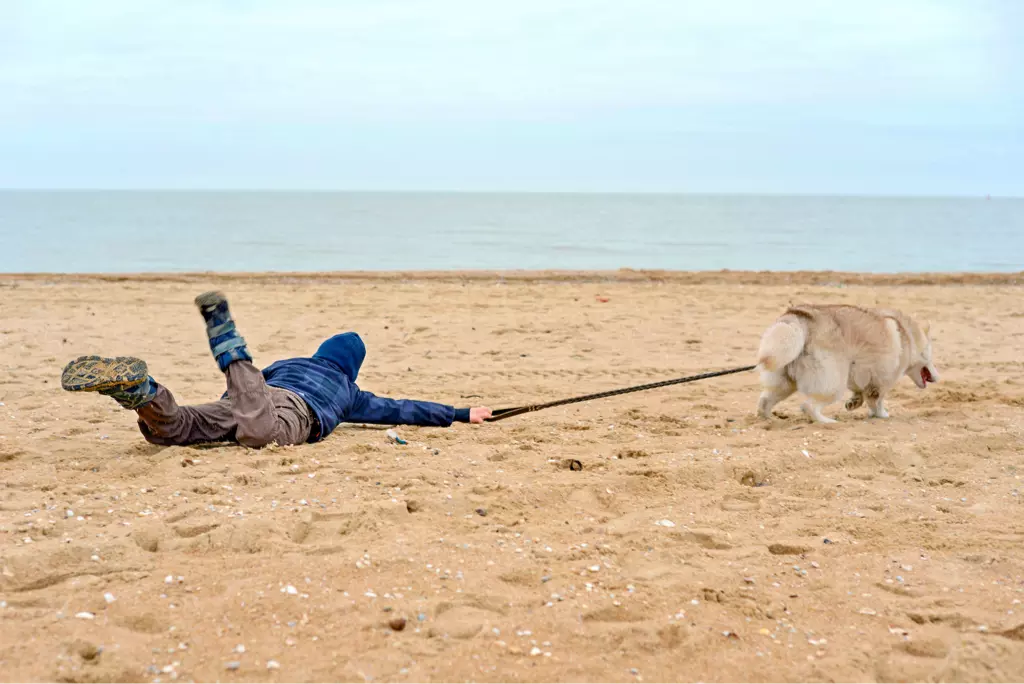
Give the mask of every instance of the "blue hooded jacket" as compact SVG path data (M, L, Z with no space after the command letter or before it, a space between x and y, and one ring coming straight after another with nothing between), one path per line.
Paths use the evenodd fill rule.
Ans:
M359 389L355 382L366 354L365 346L358 334L348 332L334 336L323 342L311 358L295 358L276 362L262 371L267 385L291 391L303 398L313 411L320 425L320 434L311 434L309 442L324 440L341 422L449 427L456 418L456 410L451 406L429 402L382 398Z

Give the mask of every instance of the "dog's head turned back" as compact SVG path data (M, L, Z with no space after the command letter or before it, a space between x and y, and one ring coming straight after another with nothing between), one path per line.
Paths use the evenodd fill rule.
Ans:
M928 383L938 382L939 374L933 360L933 350L930 335L930 325L927 321L919 323L904 316L905 324L912 343L912 353L911 362L906 373L917 386L922 389L926 388Z

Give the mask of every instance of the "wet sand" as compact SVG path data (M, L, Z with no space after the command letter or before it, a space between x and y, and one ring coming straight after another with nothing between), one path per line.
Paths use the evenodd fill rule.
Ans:
M691 274L627 272L594 273L98 276L0 276L0 679L7 681L779 681L1020 681L1024 676L1024 464L1024 275ZM81 353L138 354L184 404L212 400L224 390L191 298L211 286L224 289L258 364L313 352L322 338L347 329L361 332L369 349L359 385L378 394L499 408L753 363L761 331L791 302L849 303L895 307L931 321L941 382L922 392L904 379L889 401L891 420L875 421L833 405L834 427L808 424L791 398L772 422L753 420L758 378L749 373L546 411L488 425L398 430L409 445L389 444L382 429L346 425L321 444L253 451L231 446L160 448L145 444L131 415L104 397L61 392L60 369Z

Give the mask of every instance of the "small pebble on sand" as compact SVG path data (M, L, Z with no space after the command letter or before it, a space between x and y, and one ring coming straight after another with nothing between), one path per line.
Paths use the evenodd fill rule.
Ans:
M277 661L273 660L268 660L265 667L269 670L275 670L280 669L280 665Z
M395 631L400 631L404 630L407 620L403 617L394 617L388 623L390 628Z
M238 670L242 664L238 661L230 661L225 664L225 669L232 671Z

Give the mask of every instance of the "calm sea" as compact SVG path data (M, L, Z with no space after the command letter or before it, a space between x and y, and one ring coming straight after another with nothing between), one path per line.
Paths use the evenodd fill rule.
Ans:
M38 192L0 191L0 272L323 271L473 269L616 269L620 267L689 270L839 270L873 272L973 271L1024 271L1024 199L568 194L351 193L335 192Z

